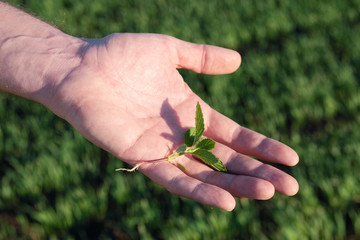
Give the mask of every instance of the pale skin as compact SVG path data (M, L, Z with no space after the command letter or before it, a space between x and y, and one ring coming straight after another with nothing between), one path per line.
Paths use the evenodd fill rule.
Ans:
M169 36L153 34L113 34L101 39L84 39L70 36L51 26L23 12L4 3L0 3L0 90L39 102L67 121L88 140L133 166L144 161L138 170L172 193L197 201L203 204L231 211L235 206L235 198L270 199L276 191L289 196L296 194L298 190L298 183L293 177L278 169L265 163L269 162L292 166L296 165L299 159L295 151L286 145L243 127L213 109L198 97L186 84L177 69L182 68L204 74L225 74L234 72L240 66L241 56L235 51L214 46L190 43ZM206 127L204 135L218 142L213 152L225 163L229 173L216 172L188 154L175 159L187 169L184 171L168 161L158 160L168 157L183 141L183 134L190 127L194 127L195 109L198 100L202 108ZM253 156L263 161L256 160L248 156Z

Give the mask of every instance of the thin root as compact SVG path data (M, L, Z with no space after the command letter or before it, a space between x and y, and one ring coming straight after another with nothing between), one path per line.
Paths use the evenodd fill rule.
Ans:
M133 168L129 169L125 168L120 168L114 170L116 171L123 171L132 172L137 170L144 162L143 162L136 164Z
M186 171L186 168L184 166L177 162L172 158L165 158L161 159L158 159L150 161L141 162L137 164L132 168L131 169L125 168L119 168L114 170L116 171L120 171L133 172L137 170L142 164L152 162L163 161L167 161L172 164L180 168L181 170Z

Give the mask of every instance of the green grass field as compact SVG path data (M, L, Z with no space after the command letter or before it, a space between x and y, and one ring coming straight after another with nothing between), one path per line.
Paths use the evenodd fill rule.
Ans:
M244 199L238 200L236 209L230 213L203 205L172 195L139 173L118 173L113 169L124 166L122 162L87 141L65 122L40 105L11 95L0 93L0 239L360 239L360 21L360 0L299 1L271 0L266 1L236 0L215 1L115 0L92 1L86 0L12 0L11 3L75 36L98 38L114 32L150 32L167 34L189 41L216 45L240 51L243 61L239 70L233 74L221 76L205 76L182 70L181 74L193 90L213 107L242 125L288 144L298 152L301 161L295 168L281 167L299 180L300 190L295 197L287 197L277 194L270 201L260 201Z

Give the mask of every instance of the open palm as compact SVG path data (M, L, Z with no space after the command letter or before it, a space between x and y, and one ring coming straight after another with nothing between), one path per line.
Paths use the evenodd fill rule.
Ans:
M151 34L113 34L103 39L95 40L83 40L85 44L81 51L82 63L63 79L57 90L58 105L54 111L71 123L83 136L127 163L134 165L144 161L139 170L171 192L206 204L228 210L234 209L235 204L234 197L243 197L261 199L268 199L277 191L289 195L295 194L299 189L296 180L282 171L247 156L250 155L266 161L288 165L295 165L298 160L297 154L291 149L283 144L240 126L211 108L198 97L184 82L176 68L185 68L196 72L208 74L223 74L235 71L240 64L240 56L234 51L213 46L192 44L168 36ZM186 172L165 161L153 161L169 156L183 141L183 134L190 127L194 126L195 107L198 101L203 109L206 130L204 134L218 142L213 152L224 162L230 173L216 172L190 156L183 156L176 160L186 167Z

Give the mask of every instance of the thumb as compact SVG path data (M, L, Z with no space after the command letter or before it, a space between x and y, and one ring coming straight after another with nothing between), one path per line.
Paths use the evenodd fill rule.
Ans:
M175 50L174 58L173 62L177 68L182 68L191 70L198 73L209 74L224 74L231 73L237 70L240 65L241 61L241 57L239 53L233 50L215 46L202 44L196 44L184 41L174 38Z

